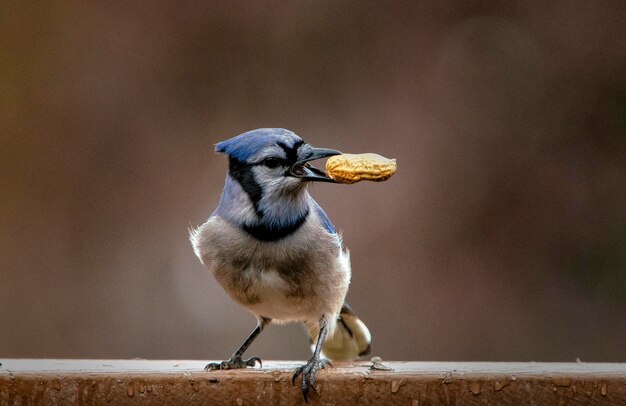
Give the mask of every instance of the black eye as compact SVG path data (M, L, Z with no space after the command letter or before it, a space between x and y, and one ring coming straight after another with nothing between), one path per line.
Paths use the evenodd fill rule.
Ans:
M274 168L278 167L281 163L281 160L277 158L269 157L271 158L267 158L262 161L261 162L262 165L267 167L270 168Z

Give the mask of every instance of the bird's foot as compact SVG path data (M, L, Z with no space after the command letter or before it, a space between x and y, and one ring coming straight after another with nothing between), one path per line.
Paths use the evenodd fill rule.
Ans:
M305 402L307 401L307 396L309 388L312 388L313 390L317 390L315 386L315 376L318 369L324 369L328 365L333 366L328 360L324 359L320 359L319 356L313 356L306 364L301 366L296 369L293 375L292 380L292 384L294 384L298 376L302 374L302 380L301 387L303 395Z
M240 356L232 356L229 360L218 363L210 363L205 366L204 370L207 371L220 370L235 369L239 369L249 367L253 367L256 365L257 361L262 368L262 362L260 358L256 356L250 358L244 361Z

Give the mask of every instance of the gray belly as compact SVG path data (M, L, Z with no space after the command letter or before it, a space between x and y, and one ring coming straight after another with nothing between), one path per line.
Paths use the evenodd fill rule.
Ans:
M258 241L218 218L212 218L209 222L199 228L192 239L197 254L216 279L231 297L256 315L283 321L306 320L316 320L323 314L338 312L346 294L350 276L350 272L347 257L343 254L337 237L321 231L319 227L308 229L306 224L287 241L269 242Z
M313 316L318 317L322 310L324 299L315 288L314 274L307 274L301 270L288 273L286 268L267 267L262 269L252 266L242 269L237 269L230 266L221 267L217 266L213 272L216 279L233 299L257 315L278 320L307 320Z

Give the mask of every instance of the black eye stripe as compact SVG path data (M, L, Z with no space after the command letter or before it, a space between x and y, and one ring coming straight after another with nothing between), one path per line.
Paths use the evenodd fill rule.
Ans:
M259 209L258 205L263 194L263 190L261 186L257 181L252 170L251 166L232 157L229 160L229 172L232 178L236 180L241 186L244 191L250 198L256 212L259 217L263 217L263 213Z

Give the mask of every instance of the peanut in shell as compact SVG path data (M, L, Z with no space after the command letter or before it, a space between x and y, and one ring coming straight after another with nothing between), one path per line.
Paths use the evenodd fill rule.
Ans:
M377 154L371 153L364 153L362 154L348 154L336 155L329 158L326 163L326 174L332 179L340 183L349 184L364 180L375 181L383 181L389 179L395 172L397 167L395 159L389 159Z

